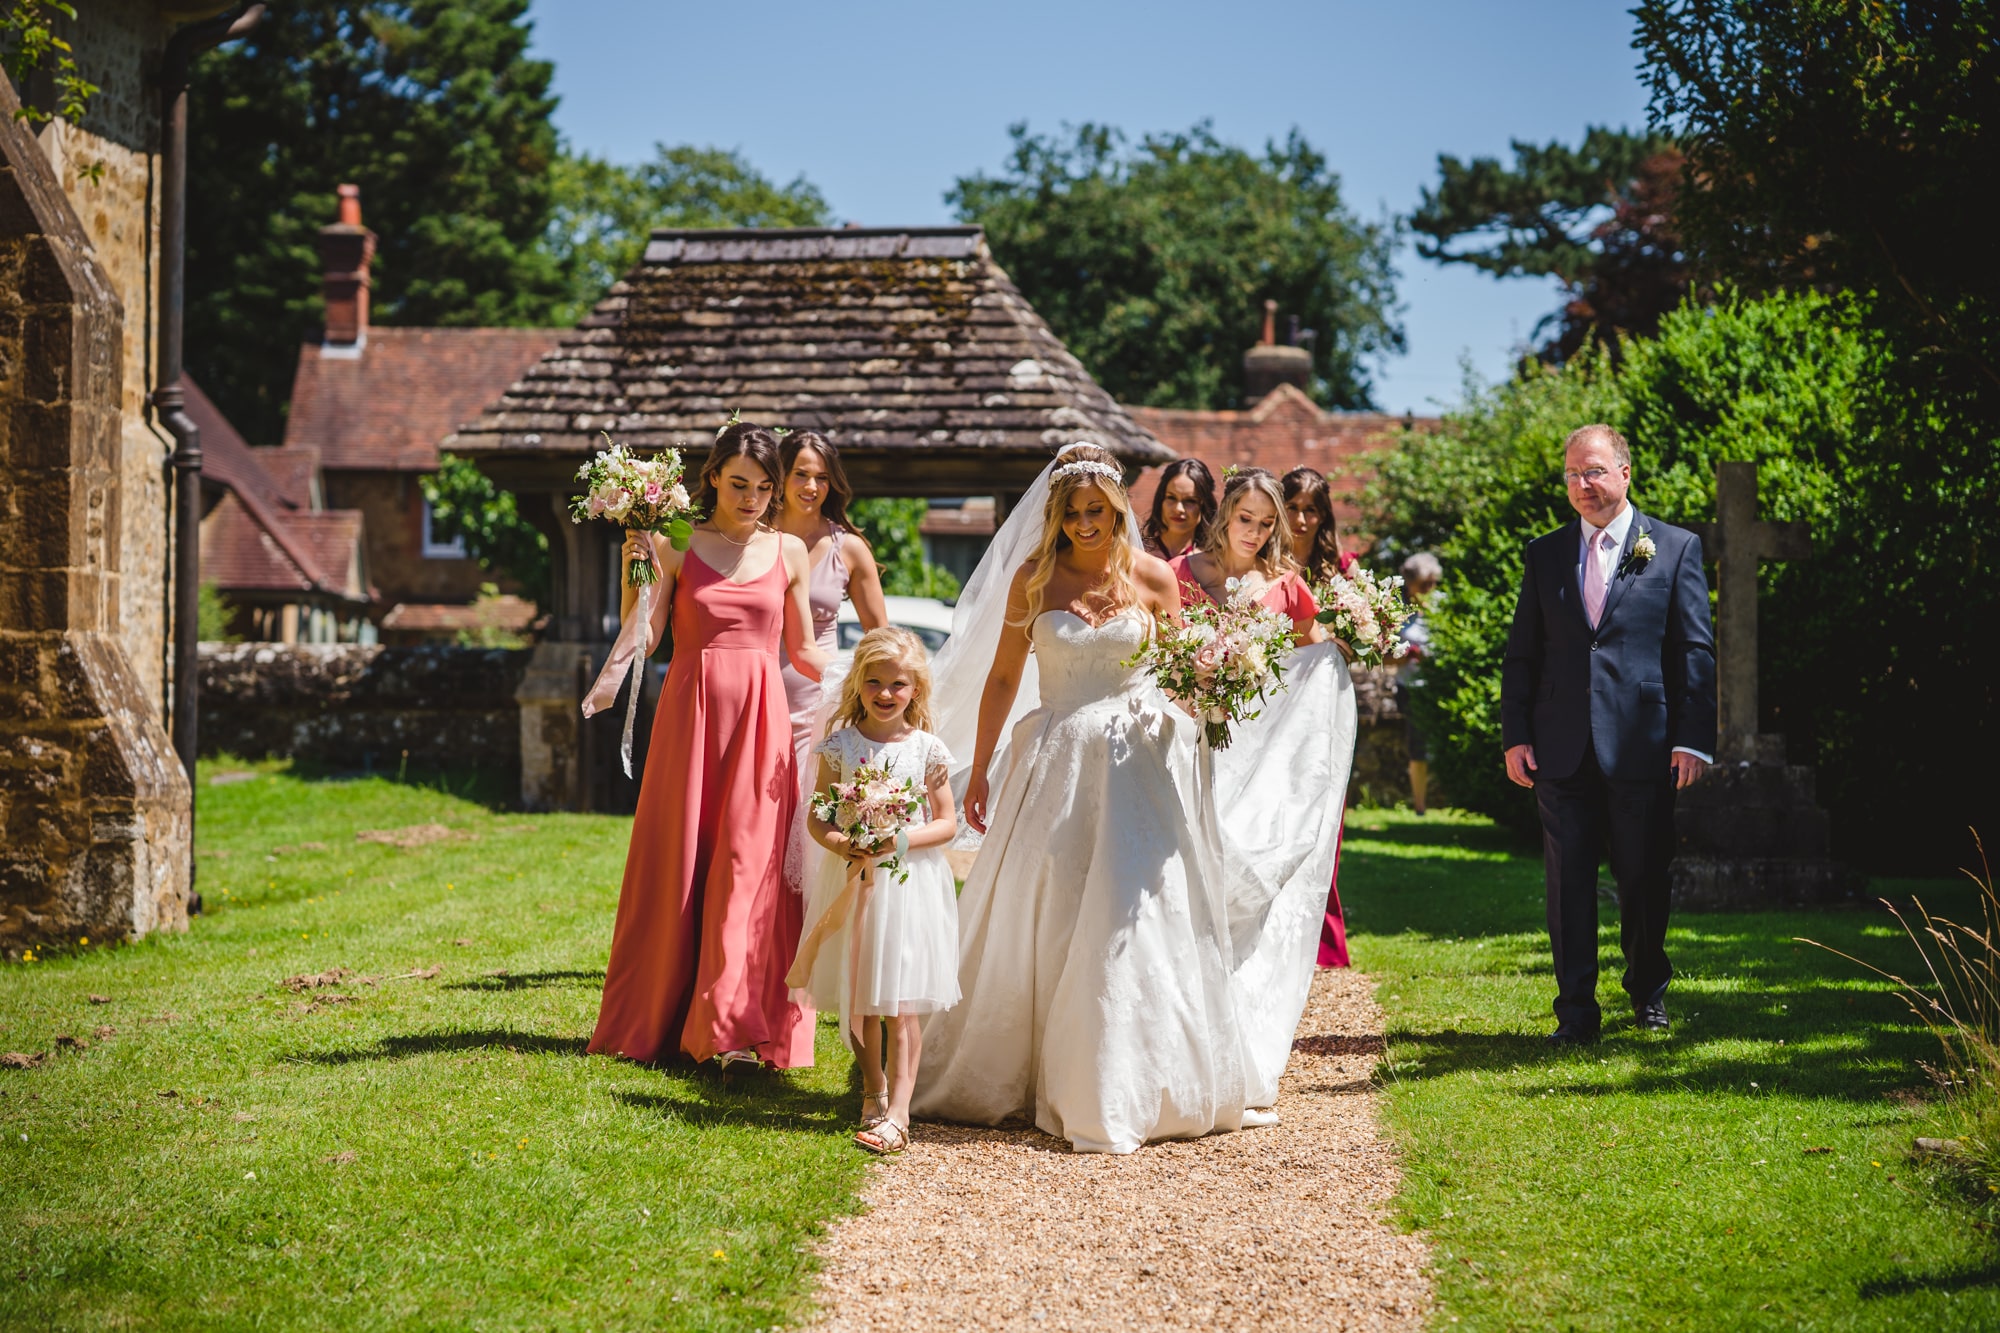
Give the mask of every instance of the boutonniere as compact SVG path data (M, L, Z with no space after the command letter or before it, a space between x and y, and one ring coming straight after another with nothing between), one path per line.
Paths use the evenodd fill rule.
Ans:
M1657 556L1657 547L1648 531L1641 529L1632 546L1626 566L1634 572L1639 571Z

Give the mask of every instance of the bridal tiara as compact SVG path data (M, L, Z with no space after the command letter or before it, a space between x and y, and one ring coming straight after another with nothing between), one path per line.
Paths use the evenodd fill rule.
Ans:
M1094 460L1081 460L1060 466L1051 475L1051 481L1058 481L1071 476L1084 475L1100 476L1123 484L1123 476L1120 470L1108 464Z

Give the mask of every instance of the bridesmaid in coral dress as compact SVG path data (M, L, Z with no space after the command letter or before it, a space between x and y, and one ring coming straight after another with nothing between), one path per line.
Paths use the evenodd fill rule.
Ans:
M1294 562L1308 581L1317 585L1335 575L1347 575L1358 559L1339 547L1337 524L1326 477L1312 467L1300 466L1286 473L1281 483ZM1343 913L1338 892L1338 843L1333 876L1322 930L1318 961L1320 967L1347 967L1349 963ZM1344 811L1340 838L1344 839Z
M762 524L781 483L776 435L762 427L739 422L720 434L701 471L699 505L709 513L684 553L636 535L626 554L656 560L660 577L646 643L656 643L671 613L674 653L654 722L614 930L600 1015L588 1050L651 1063L676 1057L793 1067L812 1064L814 1013L792 1002L784 980L798 945L803 903L782 882L784 843L798 795L787 695L780 674L780 643L797 669L816 679L827 658L809 636L808 563L804 544ZM593 708L609 707L639 642L639 623L628 611L628 624L589 702Z

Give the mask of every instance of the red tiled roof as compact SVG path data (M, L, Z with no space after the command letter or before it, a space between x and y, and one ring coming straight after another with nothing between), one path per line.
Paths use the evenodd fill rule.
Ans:
M476 418L557 344L564 330L504 328L419 328L371 327L359 356L324 356L318 342L301 347L285 438L286 447L317 447L325 469L435 471L440 440Z
M1395 434L1407 425L1421 429L1434 423L1435 418L1409 418L1369 412L1326 412L1293 385L1281 384L1249 410L1215 411L1130 407L1133 418L1179 456L1195 456L1206 462L1219 480L1228 465L1264 467L1277 476L1303 464L1327 475L1335 501L1336 517L1344 534L1352 531L1362 516L1355 500L1370 475L1367 456L1392 444ZM1134 511L1143 519L1150 511L1160 472L1150 470L1133 489Z
M202 578L224 591L318 592L361 603L371 599L360 554L362 518L360 511L290 512L273 513L231 488L202 521L200 535Z
M386 631L419 632L445 632L489 628L519 633L531 627L539 611L535 603L510 594L482 600L473 604L399 603L383 619L381 628Z
M252 448L191 377L182 377L186 410L200 431L203 479L217 482L241 494L248 494L272 509L310 508L310 473L302 478L294 465L274 470L267 465L267 458L285 451Z

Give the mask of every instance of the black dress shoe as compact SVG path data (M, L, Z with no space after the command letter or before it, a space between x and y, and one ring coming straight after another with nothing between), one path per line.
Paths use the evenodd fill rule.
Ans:
M1642 1006L1635 1009L1635 1025L1642 1030L1665 1032L1670 1031L1670 1023L1664 1003Z
M1600 1037L1599 1029L1564 1026L1559 1028L1546 1039L1549 1046L1558 1047L1583 1046L1596 1043Z

